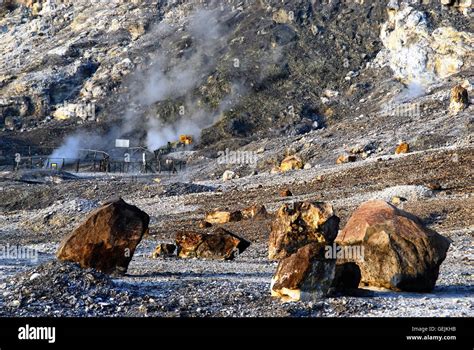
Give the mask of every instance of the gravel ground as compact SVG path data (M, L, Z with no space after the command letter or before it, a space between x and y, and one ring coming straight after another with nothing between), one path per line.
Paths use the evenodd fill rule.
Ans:
M211 181L187 184L170 177L157 184L151 176L136 178L86 178L47 185L4 182L0 216L0 234L3 244L20 245L38 253L36 260L0 259L0 316L125 316L260 317L346 317L383 316L387 317L474 316L474 270L472 238L474 234L472 183L472 148L463 148L447 148L337 166L330 166L277 175L261 174L227 182ZM371 198L390 199L393 195L407 199L399 206L423 218L428 225L453 240L446 260L442 265L437 285L432 293L421 294L362 289L351 295L329 297L316 303L283 303L270 297L270 281L277 264L266 260L270 218L259 221L247 220L223 226L252 242L250 247L233 261L182 260L177 258L151 259L150 254L159 242L171 242L176 231L182 229L197 229L197 223L206 212L214 208L241 209L254 203L262 203L271 211L276 210L283 202L306 199L321 199L333 203L343 225L353 209L362 202ZM141 242L125 276L113 279L91 270L82 270L73 264L62 264L55 261L54 255L60 240L92 210L111 195L122 195L124 199L146 211L151 217L150 235ZM291 188L294 197L280 197L279 192L283 188ZM427 186L431 180L442 184L442 190L432 190ZM454 154L457 160L451 163Z
M442 266L437 286L431 293L422 294L412 293L399 293L378 289L361 289L353 295L341 295L333 296L316 303L283 303L269 296L270 280L277 264L266 259L266 247L263 243L253 245L243 254L232 261L221 261L185 260L176 258L154 259L148 258L157 242L150 240L143 241L130 266L126 276L114 279L90 269L83 270L74 264L57 262L51 254L41 254L37 267L25 266L7 269L2 267L3 279L0 283L1 297L0 316L112 316L215 317L385 317L470 317L474 316L474 288L472 284L472 262L473 250L465 232L454 232L449 236L454 240L446 261ZM49 250L56 249L50 245Z

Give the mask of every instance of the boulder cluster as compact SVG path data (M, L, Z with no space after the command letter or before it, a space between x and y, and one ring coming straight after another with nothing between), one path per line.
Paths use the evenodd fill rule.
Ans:
M268 245L268 259L279 262L271 283L271 295L286 301L313 301L330 294L347 292L360 287L372 287L392 289L396 291L429 292L434 288L441 264L445 257L451 241L423 225L420 219L384 201L374 200L362 204L354 211L343 230L339 229L340 220L329 203L311 201L286 203L273 215ZM62 243L57 254L59 260L79 263L82 268L93 268L108 274L122 274L126 272L137 246L148 231L149 216L136 207L118 199L109 202L90 214ZM189 230L176 232L175 243L159 243L151 258L164 258L173 257L187 259L229 260L244 252L252 243L217 225L244 220L257 220L271 216L263 205L254 205L241 211L230 211L216 210L208 213L198 226L207 230Z

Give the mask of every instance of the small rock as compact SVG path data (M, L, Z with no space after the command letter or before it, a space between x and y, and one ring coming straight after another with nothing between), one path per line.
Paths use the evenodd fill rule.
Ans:
M243 219L262 218L263 218L267 217L268 213L264 205L259 205L255 204L241 211Z
M237 177L235 172L228 170L227 170L223 173L222 178L223 181L228 181L236 178Z
M465 109L469 104L469 99L467 90L462 86L461 85L457 85L451 90L450 103L449 110L453 113L457 113Z
M176 244L178 248L178 256L182 258L198 258L220 260L232 260L235 256L235 252L241 253L247 249L250 244L251 243L222 228L218 228L211 234L205 234L189 231L178 232L176 236Z
M401 142L397 147L395 151L395 154L404 154L409 152L410 148L408 143L405 142Z
M30 279L28 280L32 281L42 276L38 273L33 273L30 277Z
M355 155L341 155L337 158L336 163L337 164L342 164L350 162L355 162L357 159Z
M234 212L226 211L221 211L217 210L206 214L205 221L206 221L211 224L223 224L231 222L236 222L242 220L243 216L241 211L232 211Z
M151 257L154 259L156 259L160 257L168 257L173 256L175 251L176 251L176 245L168 243L160 243L156 248Z
M286 157L281 163L280 165L280 169L283 173L284 172L292 170L298 170L303 169L304 165L303 161L300 157L296 155Z

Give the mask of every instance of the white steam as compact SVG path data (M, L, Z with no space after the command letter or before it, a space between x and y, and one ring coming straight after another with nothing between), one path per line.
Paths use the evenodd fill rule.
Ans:
M184 98L186 102L181 106L179 115L175 116L172 124L163 122L159 115L149 118L147 122L147 146L151 151L178 139L181 134L191 135L197 140L202 129L213 124L223 111L222 106L216 111L207 111L198 106L196 102L190 99L188 95L205 79L209 76L215 67L216 63L214 59L219 49L223 48L227 42L227 35L218 21L222 16L221 10L198 10L187 18L185 25L187 36L181 39L192 41L192 47L188 50L184 49L183 57L177 62L163 54L156 57L153 64L145 77L141 74L137 76L136 83L141 91L134 103L145 108L171 98ZM173 25L160 23L153 31L157 33L168 33L176 29ZM138 116L134 111L128 111L125 122L131 127L136 124Z

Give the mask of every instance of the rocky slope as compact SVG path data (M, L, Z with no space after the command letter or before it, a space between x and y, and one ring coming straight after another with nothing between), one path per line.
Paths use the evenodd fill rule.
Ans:
M400 1L359 2L269 1L230 2L225 6L210 2L204 5L191 1L177 2L137 0L132 2L46 1L7 2L3 4L0 20L0 98L0 123L4 128L2 132L2 149L9 154L28 146L48 154L46 147L58 147L66 136L79 129L101 135L100 140L91 137L85 142L101 149L111 147L114 137L123 136L131 138L133 143L155 148L175 139L179 133L202 134L200 147L212 146L216 150L239 146L266 137L303 134L323 126L336 131L344 121L353 121L363 114L368 118L378 118L389 105L421 95L440 80L461 73L456 83L471 75L473 37L469 22L472 14L469 8L443 5L436 1L408 6Z

